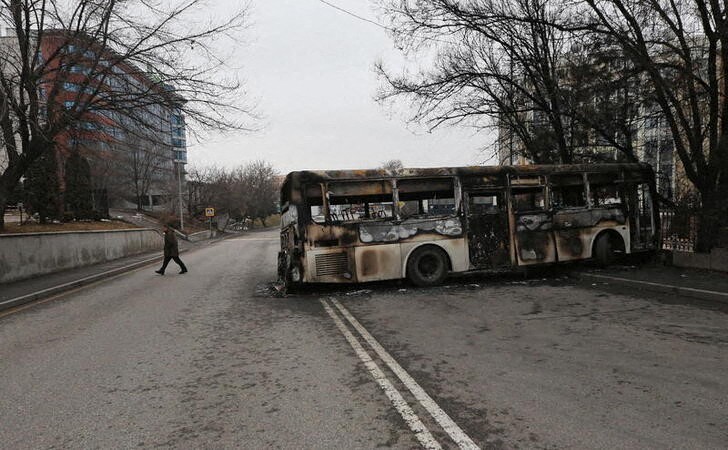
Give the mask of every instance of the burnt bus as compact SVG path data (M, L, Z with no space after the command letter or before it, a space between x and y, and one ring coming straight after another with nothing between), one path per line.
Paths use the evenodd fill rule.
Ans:
M619 253L654 252L658 247L659 216L655 202L655 179L651 166L640 164L574 165L492 166L383 170L298 171L288 174L281 188L281 248L278 261L279 277L287 283L352 283L405 278L420 286L434 285L442 282L449 273L515 268L595 258L602 265L609 265Z

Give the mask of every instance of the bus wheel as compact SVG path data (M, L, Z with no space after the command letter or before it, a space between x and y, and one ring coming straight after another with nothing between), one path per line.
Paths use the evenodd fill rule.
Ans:
M610 236L606 232L598 237L594 245L594 257L599 265L602 267L606 267L612 264L616 258L614 245Z
M432 246L424 246L415 250L410 257L407 266L407 276L410 281L417 286L425 287L441 284L448 274L448 258L446 253L438 247Z

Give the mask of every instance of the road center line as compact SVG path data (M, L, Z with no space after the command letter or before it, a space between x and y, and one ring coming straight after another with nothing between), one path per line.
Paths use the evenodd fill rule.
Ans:
M335 299L331 299L331 302L372 348L375 352L397 376L419 402L430 414L437 423L442 427L461 449L480 449L472 440L424 390L394 359L362 325Z
M399 413L413 432L423 448L437 450L442 448L396 388L392 384L376 363L366 351L327 302L322 299L320 301L328 314L354 350L359 358L390 400L395 408Z

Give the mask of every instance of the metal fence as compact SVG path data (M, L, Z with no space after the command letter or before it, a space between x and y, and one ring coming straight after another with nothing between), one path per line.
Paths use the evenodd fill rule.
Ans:
M660 215L662 243L662 249L687 252L693 252L697 238L698 222L698 217L695 209L691 208L681 208L663 204L660 208Z

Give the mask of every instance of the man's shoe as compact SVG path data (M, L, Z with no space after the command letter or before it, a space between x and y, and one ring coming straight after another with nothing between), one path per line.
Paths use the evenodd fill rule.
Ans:
M178 273L180 274L184 274L188 272L185 268L184 270L182 270Z
M157 270L154 272L160 275L164 275L164 272L160 270Z

